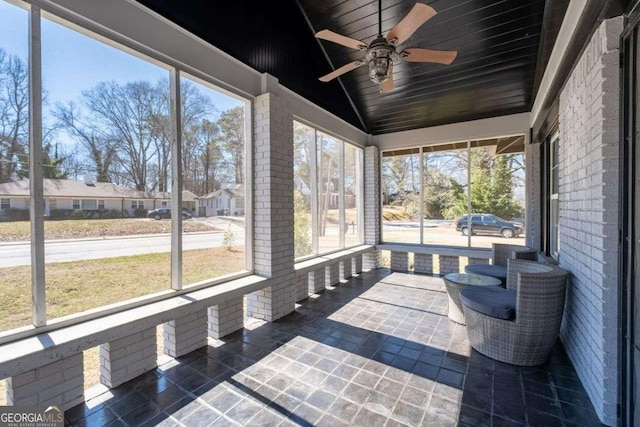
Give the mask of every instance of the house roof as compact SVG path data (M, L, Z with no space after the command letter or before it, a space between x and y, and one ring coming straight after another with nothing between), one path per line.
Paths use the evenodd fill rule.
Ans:
M151 199L170 199L171 196L169 192L147 192L134 190L112 183L95 182L91 184L87 184L83 181L79 181L59 179L43 179L44 196L49 197L75 197L108 199L112 198ZM0 184L0 196L16 196L29 197L29 179L22 180ZM183 191L183 200L188 201L194 201L197 197L195 194L187 190Z
M223 193L232 198L244 198L244 184L232 184L217 190L201 197L198 199L214 199L220 197Z

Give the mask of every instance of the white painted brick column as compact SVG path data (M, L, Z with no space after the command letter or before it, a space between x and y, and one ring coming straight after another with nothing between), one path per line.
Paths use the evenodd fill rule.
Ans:
M459 258L458 256L439 255L439 270L441 275L445 275L451 273L457 273L460 271Z
M352 275L352 258L348 258L341 261L340 262L340 274L339 276L341 280L345 280L351 277Z
M325 269L324 267L317 270L312 271L309 273L308 286L308 294L315 294L324 290L325 288Z
M417 273L429 274L433 274L433 254L422 254L414 253L414 271Z
M620 135L619 131L620 61L619 41L623 26L623 17L616 17L602 22L593 35L562 89L559 100L559 203L560 265L571 273L568 281L566 301L560 336L568 355L600 419L605 425L617 424L618 382L618 271L619 156Z
M110 388L115 387L148 371L154 369L157 365L157 359L156 326L145 330L105 344L100 345L100 382Z
M408 253L404 252L398 252L392 251L390 259L390 267L392 271L399 271L404 272L408 271Z
M362 272L363 266L363 259L362 255L359 255L352 258L352 274L359 274Z
M7 391L7 404L11 406L38 405L59 405L64 411L84 401L83 353L77 354L41 367L8 378L6 383Z
M296 276L296 302L298 302L308 298L308 288L309 274L305 272L306 273L298 274Z
M339 278L340 273L339 262L335 263L325 267L325 286L332 286L336 285L340 283L340 276Z
M295 310L296 297L294 263L293 206L293 116L287 102L278 96L279 87L276 79L264 73L262 88L263 94L255 98L254 107L253 183L254 187L254 269L256 274L271 278L271 286L246 296L247 316L273 321Z
M217 339L221 338L244 327L244 312L243 308L244 298L241 296L226 301L208 309L208 333L210 337ZM271 299L267 298L263 295L256 295L253 301L254 305L253 309L259 314L265 315L271 311Z
M364 189L365 197L364 201L365 231L365 244L372 245L376 245L380 243L380 214L381 204L380 181L380 154L377 146L367 146L364 150ZM376 249L364 254L364 268L368 270L380 267L380 251Z
M191 313L180 318L165 323L163 327L163 352L172 357L179 357L199 348L207 345L207 309L206 308Z

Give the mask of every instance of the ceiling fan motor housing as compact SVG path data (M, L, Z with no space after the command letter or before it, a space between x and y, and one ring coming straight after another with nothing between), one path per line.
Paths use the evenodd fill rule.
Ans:
M369 76L374 83L380 84L386 81L392 73L393 65L394 63L399 61L401 56L397 54L394 46L387 41L384 37L378 37L368 47L365 57L368 66Z

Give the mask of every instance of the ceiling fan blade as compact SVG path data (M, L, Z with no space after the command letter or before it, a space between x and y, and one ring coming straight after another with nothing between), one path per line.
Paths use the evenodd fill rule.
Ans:
M328 82L335 78L355 69L365 64L365 62L361 60L359 61L355 61L347 64L326 75L319 78L320 81L324 82Z
M454 61L457 55L457 51L444 51L416 48L408 48L402 52L403 60L407 62L421 62L438 63L448 65Z
M389 92L395 89L395 85L393 77L393 71L391 70L388 77L384 82L380 84L380 92L384 93Z
M348 47L358 50L367 48L367 46L364 42L338 34L329 30L325 29L318 32L315 36L316 38L323 39L329 41Z
M397 45L401 44L405 41L422 25L428 20L438 13L431 7L423 3L416 3L410 12L395 26L390 30L386 37L387 41L393 42Z

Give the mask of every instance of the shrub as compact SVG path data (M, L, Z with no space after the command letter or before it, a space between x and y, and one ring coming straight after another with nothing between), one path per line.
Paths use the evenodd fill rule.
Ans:
M30 219L29 209L7 208L9 209L4 209L0 210L0 221L4 221L8 222L15 221L29 221Z
M142 218L146 217L148 211L145 209L135 209L134 212L134 217L138 218Z
M223 237L223 244L227 249L227 250L231 251L235 243L235 234L231 231L230 224L225 231Z

